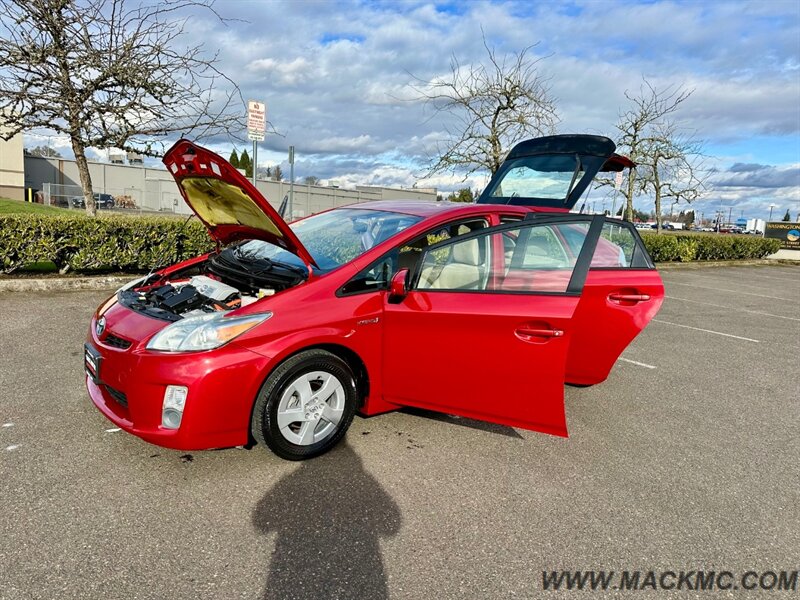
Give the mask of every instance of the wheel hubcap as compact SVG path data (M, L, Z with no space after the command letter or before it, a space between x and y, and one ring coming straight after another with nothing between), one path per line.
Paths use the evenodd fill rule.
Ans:
M286 387L279 401L277 412L277 422L280 432L286 440L294 444L306 446L319 442L330 436L337 430L344 411L345 401L345 390L339 379L330 373L323 371L313 371L299 376Z

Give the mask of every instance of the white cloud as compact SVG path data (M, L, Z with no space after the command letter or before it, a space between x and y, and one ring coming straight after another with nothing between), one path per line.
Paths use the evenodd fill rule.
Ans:
M471 2L458 5L457 10L439 9L431 2L383 3L343 2L258 2L227 0L216 7L230 21L223 26L200 14L192 21L192 36L220 57L222 70L239 83L244 97L267 101L270 121L285 137L269 136L261 148L269 161L284 160L287 145L295 144L299 158L298 174L363 183L371 181L412 185L448 124L447 115L434 114L418 101L408 85L417 77L425 81L448 72L453 54L464 64L484 59L481 31L500 54L541 42L529 51L540 60L540 73L549 78L562 120L560 131L615 135L614 127L626 90L638 90L643 74L660 86L682 85L696 90L679 116L725 158L717 163L721 173L737 162L756 162L782 169L800 160L800 13L795 2L579 2L567 4L529 2ZM761 196L752 179L741 184L742 191L720 190L726 201L748 203ZM458 176L442 175L423 184L452 188L462 187ZM761 138L758 147L742 150L754 136ZM800 189L791 186L779 189L800 198ZM224 149L226 140L217 139L215 145ZM469 180L470 187L483 187L476 180Z

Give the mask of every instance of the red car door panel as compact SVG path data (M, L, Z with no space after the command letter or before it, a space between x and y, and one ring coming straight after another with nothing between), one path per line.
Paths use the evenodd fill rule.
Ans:
M548 216L495 227L430 247L423 256L416 283L404 298L384 306L383 391L385 400L398 405L415 406L511 426L566 436L563 389L567 356L574 327L573 318L580 301L580 291L602 224L602 218L574 215ZM581 235L578 252L570 251L561 233L563 227L571 227Z
M578 303L578 297L412 291L401 304L387 304L384 314L384 396L390 403L419 407L563 436L567 435L563 398L564 368L569 345L570 320Z
M646 326L659 310L664 298L664 287L656 270L634 270L630 269L594 270L588 272L581 300L574 317L574 333L567 360L566 382L581 385L591 385L605 380L614 364L625 349Z

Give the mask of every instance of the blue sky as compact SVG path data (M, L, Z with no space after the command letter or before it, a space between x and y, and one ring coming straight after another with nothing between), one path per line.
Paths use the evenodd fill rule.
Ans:
M660 87L679 84L695 91L676 118L705 141L714 187L695 209L706 212L733 207L733 215L766 216L769 203L777 204L774 214L790 208L793 216L800 210L800 5L799 1L619 2L343 2L219 0L215 9L229 20L224 26L202 14L192 15L192 35L220 56L222 69L240 85L244 97L266 101L269 119L281 136L268 136L259 153L261 165L282 163L286 172L286 147L292 143L297 149L296 177L312 175L344 185L434 185L445 191L466 185L482 188L485 178L476 175L463 184L458 176L444 175L420 182L423 164L448 124L414 99L409 86L415 76L426 81L447 74L451 55L466 64L484 59L481 30L499 53L517 51L534 43L542 75L549 78L559 111L561 132L585 132L616 136L614 126L627 91L637 91L643 76ZM232 147L228 140L214 140L211 146L227 155ZM649 199L642 198L640 205L648 209ZM42 142L31 136L28 146Z

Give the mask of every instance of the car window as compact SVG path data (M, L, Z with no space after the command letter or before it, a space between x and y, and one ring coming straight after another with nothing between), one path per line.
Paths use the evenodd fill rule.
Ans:
M591 268L626 268L634 266L634 255L637 245L633 232L627 226L606 222L603 226L591 263Z
M581 249L588 233L589 223L562 223L558 224L533 224L477 236L431 248L424 255L416 288L422 290L477 291L494 292L565 293L567 289ZM492 260L492 251L503 248L503 257L499 260ZM572 245L567 242L565 231L572 237Z
M317 263L322 271L328 271L356 258L378 243L418 222L421 217L385 211L351 208L338 208L289 224L292 230ZM251 240L242 245L242 253L251 253L254 257L304 267L302 260L287 250L260 240Z
M425 233L411 241L392 250L360 272L342 287L340 294L345 295L374 291L387 288L392 276L400 269L407 268L411 271L411 278L415 277L419 265L419 261L426 248L435 244L464 235L488 226L487 219L479 218L442 225Z
M573 186L583 177L583 170L577 155L544 155L524 157L510 160L508 167L493 185L488 194L492 197L512 197L558 199L566 199Z

